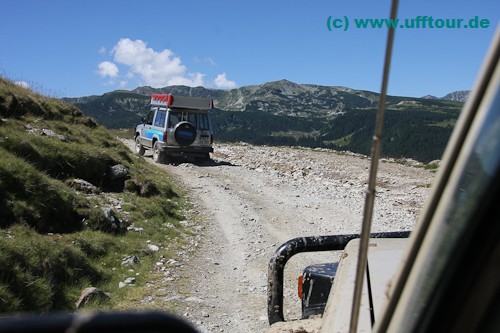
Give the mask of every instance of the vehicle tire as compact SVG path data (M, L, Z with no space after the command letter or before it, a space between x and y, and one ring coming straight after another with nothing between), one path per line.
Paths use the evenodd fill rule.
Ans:
M160 149L158 141L156 141L153 146L153 159L155 163L162 163L164 159L164 152Z
M190 123L188 122L180 122L175 126L174 131L174 137L177 143L181 146L188 146L190 145L196 140L197 134L196 128Z
M143 145L140 142L139 136L136 136L135 141L135 153L140 156L143 156L145 153L145 149Z

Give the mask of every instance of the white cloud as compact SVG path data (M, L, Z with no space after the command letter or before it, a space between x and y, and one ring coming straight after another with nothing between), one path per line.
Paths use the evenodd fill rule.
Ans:
M98 51L99 54L105 54L106 53L106 49L103 47L101 47Z
M136 74L142 78L144 84L154 87L163 87L168 85L181 84L189 86L199 86L204 85L204 74L198 73L186 73L187 69L181 62L180 58L175 56L173 52L167 49L160 51L156 51L152 48L148 48L146 43L141 40L133 40L126 38L119 40L113 49L114 61L119 64L129 66L130 73Z
M108 61L103 61L105 62L101 62L98 66L98 74L102 77L109 77L113 78L118 76L119 72L119 70L117 66L113 63Z
M226 76L226 73L218 74L214 81L214 83L217 88L226 89L232 89L237 87L237 85L235 81L228 80Z
M126 38L122 38L116 44L108 53L103 46L98 52L102 54L107 53L114 58L110 61L104 61L99 64L97 72L101 77L110 79L106 84L114 84L118 85L122 88L135 81L136 84L147 85L157 88L172 85L184 85L193 87L200 86L206 86L205 82L206 74L197 72L189 72L186 67L182 64L181 59L168 49L158 50L148 47L147 43L139 39L133 40ZM207 83L210 86L216 86L217 88L228 89L237 87L236 81L227 80L226 73L218 74L214 81ZM202 63L213 67L217 66L216 62L210 57L206 57L201 60L196 56L193 63Z
M189 73L187 74L188 78L182 77L172 78L174 79L170 80L168 85L183 85L195 87L204 85L204 80L205 74L197 73Z
M193 63L198 64L206 64L212 66L217 66L216 62L210 57L205 57L202 61L199 56L194 56L193 59Z
M30 88L29 82L28 84L26 81L16 81L15 84L24 88Z
M214 60L210 57L206 57L205 59L205 63L206 63L212 66L216 66L216 64Z

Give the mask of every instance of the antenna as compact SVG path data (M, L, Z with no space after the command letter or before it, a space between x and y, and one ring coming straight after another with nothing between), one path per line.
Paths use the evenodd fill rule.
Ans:
M364 281L364 277L367 267L368 246L374 205L377 170L381 147L381 139L383 128L383 122L385 110L385 103L387 91L391 56L395 30L394 27L390 27L388 31L382 83L378 110L376 124L371 153L371 164L368 185L366 192L363 221L359 245L358 260L354 290L351 313L350 328L351 333L357 332L357 328L359 317L362 289ZM398 0L393 0L391 8L390 19L395 21L397 14Z

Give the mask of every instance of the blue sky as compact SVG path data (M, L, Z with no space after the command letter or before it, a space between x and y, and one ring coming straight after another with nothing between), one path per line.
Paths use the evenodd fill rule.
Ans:
M75 97L101 94L118 89L132 89L144 85L159 87L174 84L226 89L284 79L294 82L345 87L379 92L387 29L355 29L354 19L388 18L391 1L353 0L283 1L279 0L225 1L82 0L78 1L48 0L2 0L0 4L2 15L0 22L0 75L29 85L34 89L55 97ZM398 13L399 20L428 16L434 19L462 19L467 22L472 18L487 19L490 23L488 28L468 29L422 28L397 29L388 94L419 97L430 94L440 97L452 91L472 88L483 58L499 22L500 14L500 0L465 1L461 0L417 1L401 0ZM346 17L350 23L349 30L327 29L328 16L333 20Z

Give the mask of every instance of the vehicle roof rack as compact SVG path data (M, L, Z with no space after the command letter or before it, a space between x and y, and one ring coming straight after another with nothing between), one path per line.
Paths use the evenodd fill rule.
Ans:
M175 108L183 108L203 110L208 110L213 108L213 99L207 98L196 97L188 96L183 96L168 94L151 94L151 106L163 106Z

